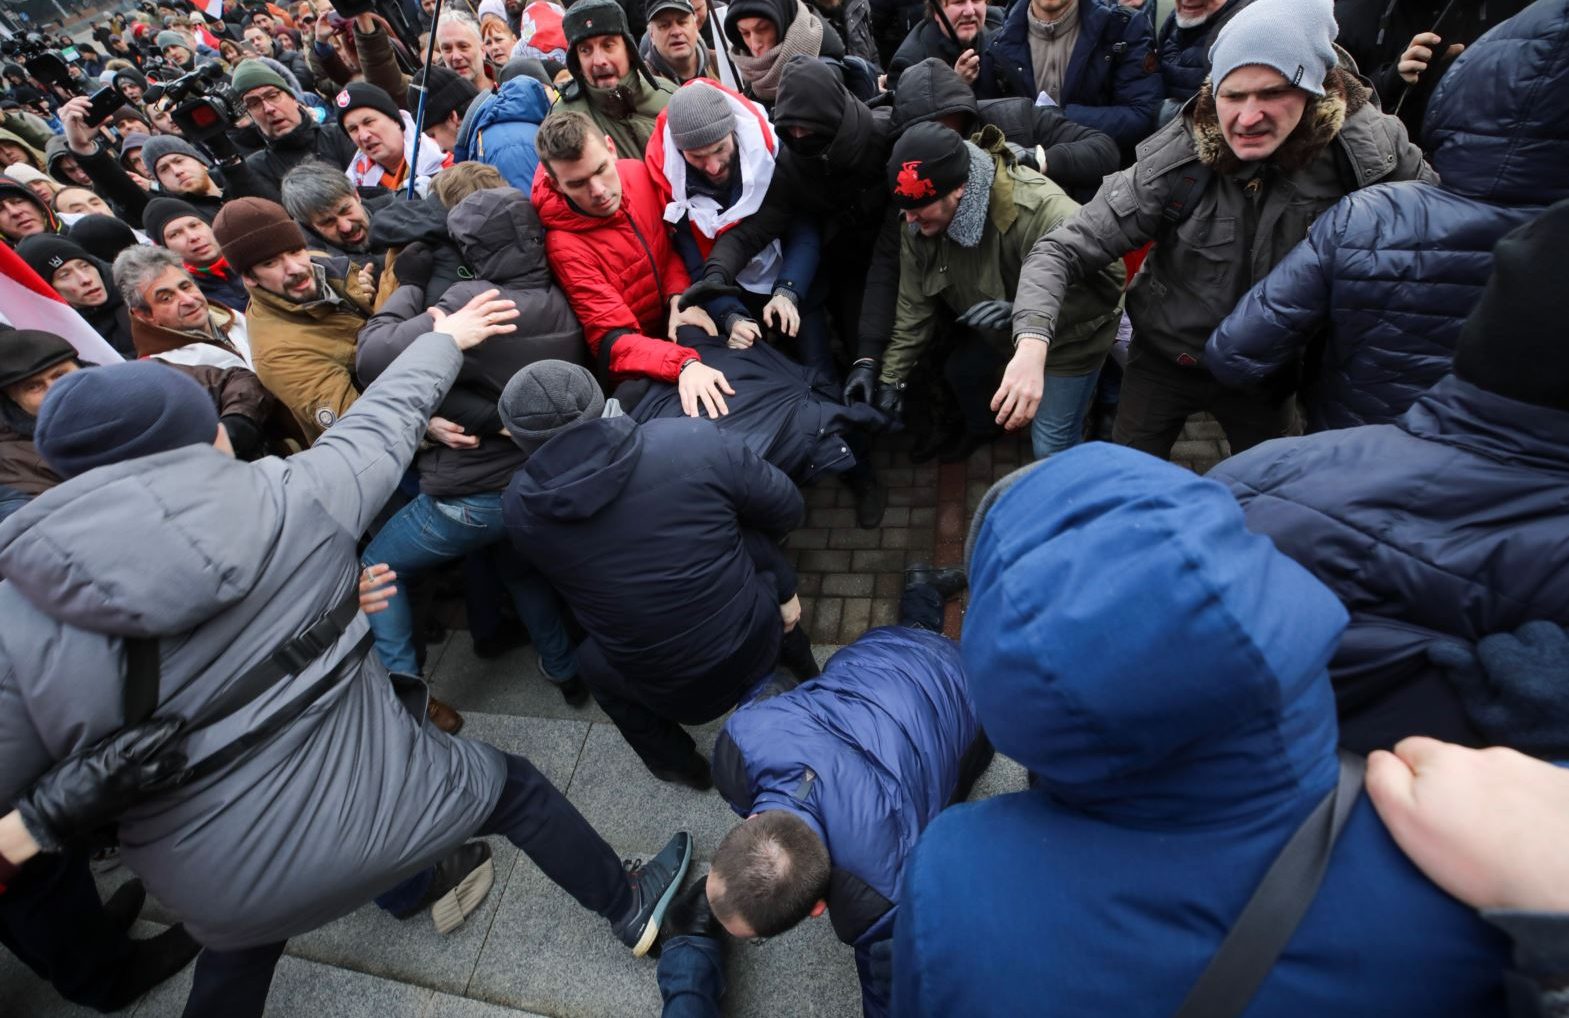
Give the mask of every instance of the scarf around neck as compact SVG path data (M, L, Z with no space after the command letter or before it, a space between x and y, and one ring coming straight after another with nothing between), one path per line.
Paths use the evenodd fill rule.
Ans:
M1044 22L1037 19L1030 10L1026 9L1029 43L1037 88L1059 103L1063 84L1079 31L1079 7L1076 3L1072 9L1054 22Z
M764 101L771 103L777 98L780 77L786 63L797 54L816 58L821 50L823 27L821 20L812 13L803 0L797 0L795 17L778 44L756 57L737 51L732 51L732 59L752 93Z

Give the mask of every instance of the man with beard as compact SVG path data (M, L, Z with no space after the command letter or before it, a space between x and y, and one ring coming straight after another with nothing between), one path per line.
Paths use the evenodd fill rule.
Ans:
M1157 42L1165 95L1160 116L1160 123L1168 122L1183 104L1198 92L1210 69L1209 51L1220 31L1250 0L1177 0L1176 5L1160 29Z
M282 189L282 206L304 231L310 248L334 256L354 255L380 261L385 254L387 244L373 244L372 213L399 200L395 194L381 195L368 199L362 198L343 172L316 160L309 160L293 168L284 179Z
M656 0L649 6L647 30L639 46L639 55L656 74L680 85L699 77L717 78L717 72L711 68L711 55L699 36L695 11L689 0Z
M236 311L244 311L249 299L243 283L224 258L212 230L208 216L191 204L174 198L158 198L150 202L144 215L144 229L154 244L167 248L182 259L184 268L193 277L204 296Z
M264 139L266 147L237 162L225 163L223 170L232 194L264 197L275 202L279 195L282 179L290 169L312 156L341 167L347 168L357 153L354 143L336 126L316 124L282 77L260 61L246 60L233 73L232 90Z
M348 410L360 393L353 373L358 333L371 314L374 283L371 265L355 266L343 257L313 262L303 232L279 204L255 197L229 202L214 222L214 232L227 259L245 282L251 297L248 313L248 327L255 371L264 384L291 412L308 441L314 441Z
M641 159L659 113L666 106L675 86L666 79L654 76L643 63L621 6L613 0L579 0L562 19L568 45L567 65L573 80L563 91L557 109L576 111L589 116L602 134L612 139L618 158Z
M24 239L17 247L17 252L40 277L49 284L123 357L134 359L136 354L131 334L131 323L119 294L111 287L108 268L78 244L63 237L39 234Z
M886 86L895 90L904 70L925 59L935 57L952 67L967 84L979 94L993 95L998 91L992 84L980 85L981 55L990 43L990 32L1002 24L1001 9L979 0L945 0L941 5L943 19L938 18L935 11L913 28L890 61Z

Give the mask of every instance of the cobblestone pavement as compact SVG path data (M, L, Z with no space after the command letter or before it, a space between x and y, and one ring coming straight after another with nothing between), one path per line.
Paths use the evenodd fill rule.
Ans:
M652 959L633 960L597 918L580 909L507 842L494 838L495 885L484 905L450 936L439 937L424 917L400 923L371 905L291 943L273 984L266 1014L284 1018L634 1018L660 1013ZM436 693L465 712L465 734L529 757L624 856L655 852L676 828L692 831L702 860L737 819L715 793L700 794L654 780L595 706L573 710L539 677L532 647L490 661L475 657L466 633L457 632L429 651L427 666ZM903 567L916 559L958 565L970 512L992 482L1029 458L1022 440L1002 440L960 464L911 466L898 438L884 443L879 465L890 495L887 518L877 532L856 529L848 491L829 479L807 490L808 520L788 543L802 571L803 608L821 660L869 627L894 621ZM725 1013L746 1018L856 1018L861 1012L852 952L836 940L827 921L809 922L759 948L733 945ZM61 1002L51 989L0 949L0 1014L8 1018L84 1018L95 1013ZM1217 425L1197 420L1186 429L1176 457L1195 470L1207 470L1224 452ZM190 967L123 1013L142 1018L179 1016L190 981ZM972 799L1024 788L1023 768L1000 756L981 780ZM710 751L723 719L693 731L701 750ZM99 877L106 894L130 875L118 868ZM143 919L171 922L167 912L151 901ZM962 608L955 603L948 618L949 635L958 635ZM148 936L160 927L143 921L135 933Z

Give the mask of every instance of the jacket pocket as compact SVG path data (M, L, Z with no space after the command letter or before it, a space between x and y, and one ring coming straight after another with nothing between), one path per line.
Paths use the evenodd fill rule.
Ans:
M1245 272L1247 268L1236 243L1236 220L1231 217L1205 217L1192 216L1177 226L1174 232L1176 243L1181 252L1183 280L1194 288L1223 286L1239 271Z

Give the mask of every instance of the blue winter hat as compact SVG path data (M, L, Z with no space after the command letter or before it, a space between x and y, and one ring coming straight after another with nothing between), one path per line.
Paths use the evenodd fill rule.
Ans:
M63 478L70 478L94 468L196 444L212 445L220 422L210 395L197 383L178 369L151 361L135 361L82 370L67 375L52 385L39 411L33 442L47 463Z
M1210 50L1211 71L1210 80L1217 90L1228 75L1242 66L1258 65L1272 68L1284 76L1291 85L1318 96L1325 95L1323 84L1328 72L1338 62L1334 44L1338 31L1331 0L1258 0L1242 9L1221 30Z
M1180 817L1201 798L1211 810L1256 809L1262 795L1327 787L1335 773L1336 714L1327 668L1348 618L1335 595L1265 537L1247 531L1242 510L1225 486L1125 447L1091 442L1052 457L1022 477L997 499L978 529L969 575L971 595L960 649L979 720L998 750L1023 763L1061 803L1142 819Z

